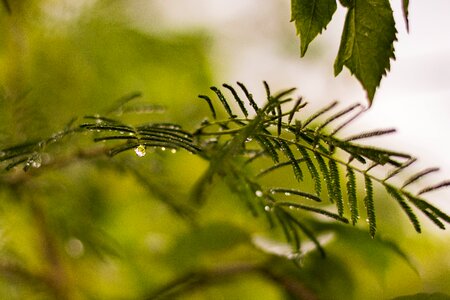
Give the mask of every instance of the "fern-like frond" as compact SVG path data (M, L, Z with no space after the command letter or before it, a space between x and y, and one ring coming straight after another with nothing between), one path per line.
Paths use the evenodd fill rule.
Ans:
M285 155L286 157L291 163L295 176L298 181L302 181L303 179L303 173L298 162L297 161L288 143L283 140L281 140L273 139L279 144L281 149Z
M344 223L349 223L348 219L344 217L339 215L320 208L305 205L297 203L292 202L288 202L280 201L275 203L275 206L286 207L289 209L293 210L297 209L309 211L314 212L321 215L337 220Z
M367 174L364 176L365 182L365 189L366 195L364 199L364 203L366 208L367 214L367 221L369 225L369 233L372 238L375 236L376 230L376 224L375 209L373 195L373 185L372 180Z
M339 216L343 216L344 210L343 196L341 190L340 176L338 168L336 161L330 159L328 164L330 173L332 192L331 196L332 196L333 200L336 204Z
M314 182L315 192L317 196L321 196L321 179L319 173L310 156L307 150L303 147L297 144L297 148L302 156L305 162L311 176Z
M236 91L233 87L227 84L223 84L223 87L227 88L232 94L235 100L239 106L241 110L245 117L249 116L248 115L248 112L243 101L241 100Z
M385 186L385 187L388 193L389 194L396 200L407 215L409 219L413 225L416 231L419 233L421 232L421 227L416 215L414 213L411 208L406 202L404 198L397 190L392 187L388 185Z
M317 202L321 202L322 201L321 198L317 197L317 196L297 189L283 188L272 188L269 190L271 194L281 193L287 196L294 195L300 196Z
M234 118L236 117L233 113L230 106L224 96L222 92L218 88L213 86L213 87L210 88L217 96L225 110L229 116L229 117Z
M208 96L204 95L200 95L197 97L206 101L211 112L213 119L216 119L217 117L216 112L211 100Z
M270 139L264 136L260 135L256 135L255 138L255 140L259 143L262 148L272 159L274 163L278 163L279 161L279 157L276 146L270 141Z
M421 178L431 173L439 171L439 168L428 168L424 170L417 173L413 175L405 181L402 187L403 188L417 181Z
M450 180L446 180L448 181L444 181L435 185L430 186L425 188L418 192L418 195L421 195L428 192L435 191L435 190L450 186Z
M256 112L258 112L259 108L257 104L254 99L252 94L248 92L248 91L244 84L237 82L237 85L241 88L245 95L251 106L254 110Z
M347 179L347 193L349 208L350 208L351 218L352 223L354 226L357 222L359 218L359 213L357 201L356 190L356 178L355 173L351 167L347 167L347 171L346 175Z

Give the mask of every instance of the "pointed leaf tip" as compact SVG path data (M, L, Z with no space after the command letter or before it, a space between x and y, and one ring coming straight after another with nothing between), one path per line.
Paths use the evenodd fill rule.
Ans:
M366 91L370 106L372 104L376 90L380 83L382 77L390 68L390 59L395 59L393 43L396 39L396 31L394 18L392 9L388 0L354 0L352 5L348 9L341 40L339 51L334 66L335 77L342 71L344 65L356 76Z
M316 36L324 30L331 20L333 15L337 8L336 1L334 0L291 0L291 21L295 22L297 33L300 37L301 47L300 45L301 58L305 55L309 45Z

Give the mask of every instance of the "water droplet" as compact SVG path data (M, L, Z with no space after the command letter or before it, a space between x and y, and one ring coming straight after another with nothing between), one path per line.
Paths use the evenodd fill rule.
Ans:
M30 166L34 168L40 168L42 164L42 159L40 154L39 153L35 153L28 161L27 164L28 168Z
M118 132L122 135L125 133L122 131Z
M366 218L366 222L369 223L370 222L369 218Z
M164 151L167 149L165 147L161 147L161 150Z
M247 137L246 140L246 142L251 142L252 140L252 138L251 137Z
M82 242L79 239L75 238L71 238L66 244L65 249L68 254L72 257L74 258L78 258L82 256L84 253L84 246Z
M144 145L140 145L135 148L135 152L138 157L142 157L146 155L146 147Z
M271 207L270 206L266 206L265 205L264 210L267 212L271 211Z
M175 154L177 151L176 149L171 149L171 153Z
M290 207L289 205L289 208L290 210L294 210L295 208L295 207L291 205Z
M271 194L275 194L276 192L273 190L270 191Z
M290 192L286 192L284 193L286 196L290 196L292 194Z
M263 192L259 190L258 189L255 193L256 196L258 197L262 197L263 196Z

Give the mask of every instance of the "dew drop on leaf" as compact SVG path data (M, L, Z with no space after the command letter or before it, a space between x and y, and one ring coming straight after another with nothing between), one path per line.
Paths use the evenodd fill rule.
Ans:
M263 192L261 190L257 190L255 193L256 196L258 197L262 197L263 196Z
M34 168L40 168L42 164L42 159L40 154L34 154L32 158L27 162L27 166L28 165Z
M161 150L164 151L167 149L165 147L161 147Z
M292 194L290 192L286 192L284 193L286 196L290 196Z
M171 149L171 153L175 153L174 154L178 151L175 149Z
M271 211L271 207L270 206L266 206L265 205L264 210L267 212Z
M146 149L144 145L140 145L135 148L135 152L138 157L142 157L146 155Z

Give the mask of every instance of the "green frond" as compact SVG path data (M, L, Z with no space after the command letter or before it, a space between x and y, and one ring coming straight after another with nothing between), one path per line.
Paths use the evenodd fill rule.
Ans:
M321 192L321 179L319 173L308 152L305 148L297 144L297 148L302 156L305 162L310 174L312 179L313 179L315 188L315 192L317 196L320 196Z
M343 216L344 211L343 196L342 197L340 178L338 167L336 162L332 159L330 159L328 165L329 165L330 179L331 179L332 195L333 199L336 203L337 210L338 210L338 215Z
M288 213L284 210L279 208L275 208L274 210L279 224L280 224L286 239L288 243L292 243L295 248L295 249L300 250L301 244L301 240L298 232L294 226L288 215Z
M422 211L428 211L437 217L450 224L450 216L446 214L437 208L426 201L422 199L407 192L404 192L405 196L418 208Z
M223 87L227 88L232 94L235 100L239 106L241 110L245 117L249 116L248 115L248 112L243 101L241 100L236 91L233 87L227 84L223 84Z
M363 114L366 110L365 108L362 108L359 112L354 115L349 119L343 123L333 130L330 136L334 136L335 135L340 131L347 126L356 119Z
M279 156L276 147L270 140L270 139L264 136L260 135L256 135L254 138L265 152L271 157L274 163L278 163L279 161Z
M86 124L81 124L80 127L87 130L101 132L99 131L119 132L135 134L135 130L132 128L128 126L124 125L104 124L97 124L90 123Z
M329 200L333 203L334 199L333 194L333 186L332 181L330 176L330 172L326 163L324 159L320 153L314 151L314 155L317 162L319 166L319 170L320 170L324 179L325 183L327 187L327 191Z
M326 255L324 250L320 243L311 230L306 227L305 225L290 214L288 213L286 213L286 217L293 223L312 241L322 257L325 257Z
M281 105L278 105L277 107L276 105L277 122L277 135L279 136L281 135L282 127L282 121L283 115L281 107Z
M397 131L394 129L386 129L382 130L376 130L368 132L366 132L351 136L343 140L348 142L351 141L362 139L373 137L394 133Z
M251 93L250 94L244 84L237 82L237 85L241 88L244 93L246 97L249 102L250 106L254 109L255 112L258 112L259 110L259 108L256 102L254 101L253 96Z
M213 86L209 88L216 94L222 105L225 109L230 118L234 118L236 117L233 113L226 99L220 90L216 87Z
M38 146L39 142L28 142L30 143L25 143L15 146L8 148L2 149L0 152L0 161L4 161L12 159L20 156L27 155L33 153Z
M265 81L263 81L263 85L266 93L266 98L268 103L272 102L273 98L272 99L270 88L267 82Z
M312 194L295 189L285 188L272 188L268 191L273 194L280 193L286 195L286 196L295 195L303 197L317 202L321 202L322 200L318 197Z
M347 181L347 193L349 208L350 208L351 218L352 223L354 226L357 222L359 218L359 213L357 201L356 190L356 178L354 170L350 167L348 165L347 170L347 175L346 173Z
M13 162L9 163L5 168L6 171L8 171L19 165L29 161L29 158L27 157L21 158L13 160Z
M290 166L291 164L291 162L289 161L285 161L287 162L278 163L271 166L267 168L260 171L256 176L258 178L270 173L273 171L286 166ZM298 159L296 159L297 163L305 162L304 161L304 159L302 158Z
M441 229L445 229L445 225L438 219L440 218L444 221L448 223L450 223L450 217L437 208L425 201L424 200L412 195L412 194L405 192L404 194L410 202L420 210L433 222Z
M421 178L431 173L439 171L439 168L428 168L424 170L413 175L405 181L403 185L402 184L402 189L411 184L415 182Z
M289 160L291 163L294 173L295 176L298 181L302 181L303 179L303 173L298 162L297 161L288 143L283 140L273 140L278 142L281 148L281 149L285 155Z
M369 225L369 232L371 237L374 238L376 231L376 222L375 209L373 195L373 186L371 178L366 174L364 177L365 181L365 187L366 195L364 199L364 203L366 208L367 214L367 221Z
M117 100L116 101L106 112L108 114L118 113L122 113L124 105L131 101L136 99L142 97L142 93L137 91L138 92L133 92L123 96Z
M338 103L336 100L329 105L321 109L304 121L303 125L303 129L304 128L309 124L322 115L334 108Z
M283 207L287 207L289 209L293 210L297 209L309 211L328 217L344 223L349 223L348 219L344 217L339 215L320 208L305 205L297 203L291 202L290 202L279 201L275 203L275 206Z
M395 176L403 170L411 165L418 160L416 158L412 158L410 159L400 166L396 168L389 172L387 176L384 179L384 181L386 181L391 178Z
M287 124L289 125L292 121L296 113L301 109L307 105L307 102L303 103L303 98L301 97L299 97L295 103L289 114L288 120Z
M334 121L347 114L351 112L355 109L361 106L358 102L357 104L352 105L349 107L335 114L330 117L323 123L317 127L316 131L320 131L321 130L329 124Z
M416 232L420 233L421 231L421 227L416 215L414 213L411 208L405 201L403 197L396 189L389 185L385 185L386 190L390 196L396 200L407 215L409 219L413 225Z
M82 118L89 120L95 120L95 123L98 124L102 124L119 125L125 125L120 122L120 121L106 117L98 115L87 115ZM84 126L79 126L82 127Z
M206 101L211 112L213 119L215 120L217 116L216 117L216 112L213 105L211 100L208 96L204 95L198 95L198 98L202 99Z
M439 189L450 186L450 180L447 180L432 186L427 187L418 192L418 196L419 195Z

